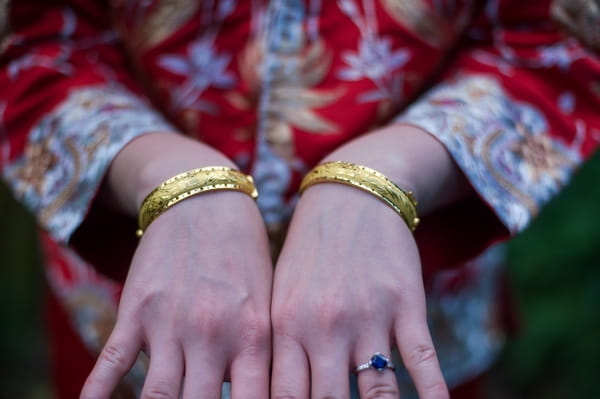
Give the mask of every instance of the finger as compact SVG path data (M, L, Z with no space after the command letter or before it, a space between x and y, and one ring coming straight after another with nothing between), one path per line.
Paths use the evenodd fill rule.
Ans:
M184 366L184 362L182 350L178 342L173 339L164 339L158 340L156 339L150 342L151 352L150 363L148 371L141 395L142 399L175 399L179 398L183 376Z
M224 379L224 374L227 361L226 356L221 356L217 353L208 345L202 345L198 342L194 345L186 348L185 359L185 377L183 393L183 399L221 399L221 390Z
M447 387L442 374L436 352L434 348L427 324L426 317L416 315L399 319L396 323L396 338L398 347L405 366L412 378L420 398L425 399L448 399L449 395Z
M116 387L120 380L129 370L133 365L139 353L143 343L140 332L118 322L102 350L94 367L87 379L82 389L80 399L108 399Z
M358 366L366 363L373 359L371 367L358 372L357 378L359 391L361 399L399 399L399 389L398 384L394 370L388 367L391 357L390 340L389 335L376 332L371 332L362 336L357 345L355 363Z
M349 361L349 345L341 345L335 342L329 342L309 351L309 357L311 376L311 388L312 398L318 399L350 398L350 386L348 369Z
M271 388L271 399L308 399L310 382L309 377L309 363L305 352L301 345L293 337L276 334L273 341L273 360Z
M231 382L231 399L261 399L269 397L269 380L270 352L267 348L263 348L259 353L253 353L248 351L238 356L232 363L230 368Z

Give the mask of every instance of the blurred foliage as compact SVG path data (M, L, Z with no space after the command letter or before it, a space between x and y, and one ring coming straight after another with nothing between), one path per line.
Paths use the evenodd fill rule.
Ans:
M508 253L509 270L517 296L523 323L522 330L515 341L510 343L499 367L507 385L514 389L514 397L533 398L600 398L600 386L598 382L598 372L600 365L600 154L596 154L575 177L572 182L556 200L552 201L526 231L511 241Z
M489 397L517 399L600 398L600 385L596 383L600 364L600 218L600 154L596 155L577 175L570 186L542 212L540 216L524 233L512 240L508 247L509 272L513 282L523 326L518 336L510 341L504 354L492 373ZM11 199L6 188L0 186L0 268L3 285L0 295L0 398L46 399L51 397L47 383L47 357L40 314L43 283L39 254L34 236L34 223L24 210Z
M47 363L47 350L43 332L44 328L42 320L41 301L43 295L44 285L39 251L35 237L35 224L31 216L9 196L8 190L0 183L0 278L3 283L0 292L0 317L2 328L0 328L0 398L46 399L50 397L47 381L48 370Z

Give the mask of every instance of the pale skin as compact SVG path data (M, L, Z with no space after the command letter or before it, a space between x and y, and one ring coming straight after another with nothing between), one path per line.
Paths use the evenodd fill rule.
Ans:
M187 199L158 217L142 237L126 281L116 326L83 389L81 399L107 399L142 348L150 355L150 369L142 394L143 399L197 398L218 399L222 380L232 380L232 398L316 399L349 397L348 376L355 366L368 360L376 350L388 354L396 344L422 399L449 398L426 323L424 291L416 243L400 216L375 197L354 188L336 184L320 184L309 188L299 200L273 279L265 229L257 207L249 197L239 192L214 192ZM349 142L324 159L353 162L376 169L419 198L419 215L424 215L469 193L468 185L442 145L417 127L396 124ZM135 217L143 198L160 183L179 172L208 165L235 166L226 157L203 144L178 135L157 132L135 139L115 158L108 174L104 194L113 205ZM400 398L394 373L365 370L358 377L361 398Z

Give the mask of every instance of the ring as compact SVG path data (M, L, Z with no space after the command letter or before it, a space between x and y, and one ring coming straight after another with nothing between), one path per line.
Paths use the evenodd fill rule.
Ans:
M395 371L395 366L391 360L380 352L375 352L374 354L368 362L358 365L355 370L356 373L372 368L380 372L381 372L387 368Z

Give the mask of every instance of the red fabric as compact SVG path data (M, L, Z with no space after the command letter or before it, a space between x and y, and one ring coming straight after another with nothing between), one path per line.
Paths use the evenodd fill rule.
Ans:
M479 377L472 380L466 382L451 390L450 395L451 399L482 399L486 398L485 391L485 381L484 377Z
M70 90L79 87L105 83L109 80L106 73L110 70L110 77L134 92L142 93L128 67L128 63L122 49L114 43L104 43L96 41L102 32L111 32L112 28L108 5L103 1L70 1L50 0L42 2L19 0L11 2L10 9L11 31L12 35L0 56L0 86L2 90L1 99L7 106L3 116L3 125L10 141L9 159L13 159L22 154L30 129L46 114L64 100ZM71 42L63 34L62 30L65 17L64 7L70 7L76 17L76 27L72 35L78 38L78 42ZM28 59L37 58L44 58L50 67L33 66L29 68L25 65L26 73L19 73L19 79L10 78L16 65L10 63L20 59L26 65ZM0 156L0 169L6 166Z
M201 26L207 7L193 7L179 25L172 26L135 19L137 2L80 0L14 0L10 10L11 34L0 56L0 91L3 149L8 149L6 157L0 155L0 170L23 155L32 128L66 98L73 89L96 84L118 83L133 93L154 101L155 106L186 133L203 141L235 159L250 159L243 167L250 170L255 151L258 97L261 83L251 67L263 60L252 53L251 1L239 1L236 9L224 22L215 40L215 49L232 52L230 70L238 79L228 90L208 86L200 100L214 105L218 111L200 111L189 106L175 106L171 100L173 89L187 78L161 67L160 57L169 54L183 56L194 36L213 25ZM385 77L383 85L395 78L401 78L401 90L380 101L357 101L358 96L374 89L374 82L364 78L341 82L337 74L346 65L347 53L355 51L362 32L341 13L336 1L323 0L319 27L323 41L310 44L325 50L301 68L300 73L309 74L325 63L329 72L308 86L303 94L329 95L337 98L309 111L339 127L339 131L327 133L289 122L290 143L294 156L304 162L304 168L311 167L333 149L352 138L388 121L426 86L451 50L455 56L444 72L443 77L477 74L493 75L514 99L533 103L548 119L548 135L572 143L580 123L584 119L590 132L600 129L599 97L600 89L600 62L574 41L568 51L583 54L568 72L559 66L532 68L535 47L550 46L566 34L548 21L549 1L499 0L488 4L497 4L502 27L482 12L477 24L479 36L462 38L462 28L458 22L464 2L458 1L454 19L436 21L428 27L441 30L442 44L395 20L383 8L383 2L376 2L377 30L390 39L390 48L407 48L412 56L404 67ZM417 234L427 276L477 253L488 244L506 236L506 230L483 204L466 201L425 220ZM56 362L56 380L62 398L74 397L92 363L80 341L68 326L69 322L53 297L49 299L50 327ZM112 235L113 241L95 242L106 221L94 213L73 240L73 247L102 272L116 279L123 279L134 242L123 245L119 234ZM482 52L500 56L499 40L519 61L510 76L502 73L501 65L480 63L475 55ZM558 112L554 99L567 90L578 96L575 108L569 115ZM599 138L590 133L584 137L580 147L582 157L587 158L598 145ZM296 168L287 195L294 194L304 169ZM162 28L172 30L161 40L148 44L147 40ZM50 263L68 264L59 251L49 253ZM104 34L117 34L120 40L98 40ZM73 32L66 32L68 18L74 18ZM149 8L148 13L160 6L157 1ZM535 27L524 31L523 23ZM70 278L68 267L64 267L66 278ZM453 50L453 44L460 40L460 46ZM310 46L305 52L320 49ZM119 232L130 234L126 227ZM423 24L432 22L423 17Z
M48 292L46 298L46 310L47 328L50 346L50 359L53 385L57 399L75 399L79 398L80 391L95 362L95 358L90 354L78 335L73 329L63 306L52 292Z

